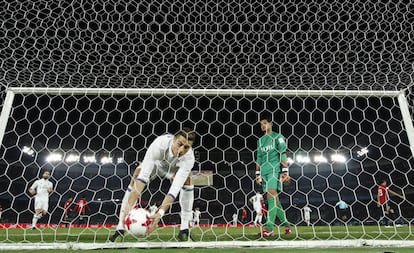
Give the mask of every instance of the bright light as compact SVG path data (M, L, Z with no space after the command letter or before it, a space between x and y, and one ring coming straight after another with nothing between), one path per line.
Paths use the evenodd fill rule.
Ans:
M117 157L117 161L118 165L119 163L123 163L124 161L125 160L121 157L119 157L118 159Z
M346 160L345 156L338 154L333 154L331 157L332 162L336 162L345 163L346 161Z
M112 158L107 156L105 156L101 158L100 162L103 164L112 163Z
M363 148L359 151L357 151L358 158L359 157L366 155L368 153L368 149L365 147Z
M288 157L287 159L288 165L290 165L294 163L294 160L292 158Z
M67 156L65 160L67 163L76 162L78 162L80 158L79 155L74 154L71 154L67 155Z
M314 162L319 163L325 163L327 162L327 158L321 155L318 155L314 156Z
M58 153L50 153L46 158L46 162L58 162L62 161L62 154Z
M34 150L29 147L25 146L24 146L22 150L23 152L24 153L28 155L33 156L34 154Z
M300 163L308 163L310 162L310 158L308 156L298 155L295 157L297 162Z
M96 163L96 159L94 155L86 155L84 156L83 157L83 161L86 163Z

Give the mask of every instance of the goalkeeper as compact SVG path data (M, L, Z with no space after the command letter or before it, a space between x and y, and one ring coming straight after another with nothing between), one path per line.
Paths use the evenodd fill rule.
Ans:
M270 115L265 115L260 118L261 129L265 134L257 142L256 178L256 184L262 184L264 193L266 192L268 203L268 216L265 228L259 235L263 237L267 237L275 235L273 231L275 224L274 224L276 217L280 220L283 226L285 226L285 234L290 234L291 232L290 225L286 218L285 213L279 199L278 192L282 192L282 184L281 177L288 177L287 172L287 167L288 165L286 151L286 142L284 136L278 133L272 132L272 121ZM283 169L281 170L281 165L282 163Z
M178 195L180 194L179 200L181 209L181 221L180 230L178 237L181 241L190 237L189 230L189 223L192 218L192 214L194 195L194 185L192 185L190 173L195 163L195 159L192 147L196 137L195 132L188 128L184 128L175 135L167 134L158 137L152 142L147 151L142 162L134 172L133 177L123 199L119 216L120 220L115 233L109 240L114 241L119 236L123 236L124 231L123 222L128 214L130 209L133 208L145 187L151 180L157 176L170 179L172 183L168 193L165 197L157 212L151 217L152 221L149 231L152 231L158 224L161 218L170 207Z

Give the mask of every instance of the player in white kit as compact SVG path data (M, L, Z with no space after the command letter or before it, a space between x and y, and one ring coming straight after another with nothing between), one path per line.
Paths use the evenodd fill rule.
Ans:
M252 203L253 207L254 211L255 209L256 215L254 221L254 226L261 225L262 223L262 219L263 215L262 210L262 201L264 201L263 196L260 192L256 192L256 194L249 199L249 202Z
M308 227L309 225L310 227L310 214L312 211L310 207L306 205L303 209L304 216L304 220Z
M196 207L193 213L193 222L194 226L197 226L198 227L200 223L200 219L201 213L198 207Z
M50 176L50 172L46 170L43 174L42 179L36 180L33 184L29 189L29 193L35 196L35 204L34 202L35 213L32 220L32 229L36 229L36 224L39 219L47 214L49 203L49 196L50 194L53 190L53 185L49 180Z
M234 213L232 216L232 225L236 227L237 225L238 220L238 216L237 213Z
M191 237L189 233L189 223L192 218L192 212L194 197L194 186L191 181L191 171L194 166L195 160L194 153L192 147L196 137L195 132L188 128L184 128L175 135L168 134L159 136L152 142L147 151L142 162L134 172L133 176L123 199L120 214L120 220L115 233L110 239L112 241L124 233L124 228L123 221L128 214L129 210L133 208L147 184L153 179L158 176L162 178L170 179L172 183L169 190L157 212L151 217L152 221L150 228L150 232L157 226L161 218L170 207L178 195L181 209L181 218L180 231L177 237L181 240Z

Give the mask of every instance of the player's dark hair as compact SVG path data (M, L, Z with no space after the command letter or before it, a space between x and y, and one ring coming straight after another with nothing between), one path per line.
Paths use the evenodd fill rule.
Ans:
M271 114L267 113L265 113L260 116L260 121L265 120L268 122L272 122L272 118Z
M386 179L382 179L381 181L380 179L380 184L387 183L387 180Z
M188 140L189 141L195 142L196 137L196 133L191 129L186 127L184 128L177 133L176 132L175 137L182 136Z

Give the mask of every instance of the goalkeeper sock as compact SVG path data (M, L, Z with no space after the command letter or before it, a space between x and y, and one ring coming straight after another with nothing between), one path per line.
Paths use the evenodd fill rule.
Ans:
M266 222L266 226L269 231L273 231L274 227L274 224L278 209L276 208L275 203L275 198L273 197L268 199L268 217Z
M180 230L188 229L189 227L189 221L192 220L192 213L194 198L194 186L192 185L184 185L180 191L179 201L181 209L181 219Z
M119 217L119 221L117 226L116 228L117 232L119 230L124 230L124 222L125 216L124 218L125 209L128 203L128 201L131 191L131 186L128 186L127 190L125 192L124 196L122 200Z
M280 221L281 221L282 225L286 227L290 226L289 222L287 220L285 213L285 211L284 211L282 206L281 203L278 203L276 207L277 209L277 216Z

